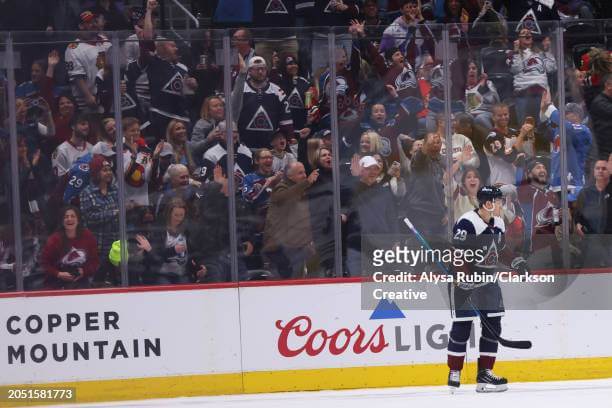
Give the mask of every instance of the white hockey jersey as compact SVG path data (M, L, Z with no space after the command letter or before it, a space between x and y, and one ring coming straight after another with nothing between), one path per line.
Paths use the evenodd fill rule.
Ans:
M513 82L515 91L520 91L525 90L532 86L539 86L545 89L549 89L547 74L557 71L557 64L553 54L550 52L535 52L529 48L512 54L510 68L511 72L514 76Z
M70 169L76 160L85 155L91 152L93 147L90 143L86 143L83 148L75 146L69 141L65 141L56 148L52 155L52 167L54 172L57 177L63 177Z
M75 97L78 106L82 108L86 106L84 97L76 83L76 79L80 78L85 80L90 91L94 95L96 95L96 77L99 70L98 58L101 53L106 53L111 45L107 38L101 34L97 34L95 41L89 42L78 39L74 43L69 44L65 52L65 60L67 72L72 85L72 92Z

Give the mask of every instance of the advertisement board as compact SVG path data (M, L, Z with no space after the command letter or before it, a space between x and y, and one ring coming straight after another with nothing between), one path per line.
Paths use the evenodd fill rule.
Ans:
M0 298L0 384L19 384L149 377L240 372L240 337L238 321L238 289L216 289L212 290L175 291L131 293L112 293L89 295L16 298Z
M99 292L66 294L4 295L0 298L0 386L42 386L50 384L75 388L78 402L103 401L218 394L442 384L447 373L446 354L451 318L447 310L406 310L384 299L373 311L361 309L361 282L305 281L300 284L277 282L256 282L240 285L229 284L220 288L199 286L174 288L116 289ZM509 310L502 321L503 333L506 338L531 340L534 348L527 350L499 349L497 368L512 381L536 381L612 377L612 359L608 343L612 328L601 323L612 320L612 311L565 310ZM474 381L479 329L476 323L468 347L466 382Z

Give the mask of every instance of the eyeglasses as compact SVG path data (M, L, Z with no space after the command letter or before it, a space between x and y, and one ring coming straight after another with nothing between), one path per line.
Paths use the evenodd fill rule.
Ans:
M533 37L530 35L520 35L519 38L531 39Z

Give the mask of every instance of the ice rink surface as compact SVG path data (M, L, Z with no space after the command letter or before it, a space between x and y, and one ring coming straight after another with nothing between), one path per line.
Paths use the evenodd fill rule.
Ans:
M443 386L348 390L344 391L324 391L242 395L165 399L111 403L69 405L65 407L159 407L250 408L426 408L523 408L540 407L569 408L612 408L612 379L600 380L526 383L510 383L508 391L502 393L476 394L474 384L463 386L455 395L450 395L448 388Z

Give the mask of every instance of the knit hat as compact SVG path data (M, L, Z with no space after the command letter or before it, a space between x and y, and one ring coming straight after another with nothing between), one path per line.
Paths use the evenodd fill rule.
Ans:
M546 159L540 156L536 156L531 160L527 163L527 174L531 173L531 172L534 168L536 165L541 164L548 170L548 163Z

